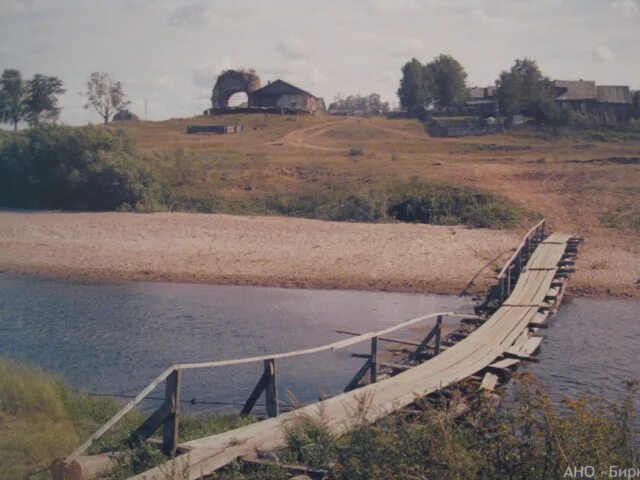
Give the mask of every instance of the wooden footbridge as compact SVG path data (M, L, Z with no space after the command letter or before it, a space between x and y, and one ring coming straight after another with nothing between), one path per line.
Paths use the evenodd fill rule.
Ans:
M542 220L529 231L498 276L498 284L482 308L482 316L472 316L441 312L418 317L386 329L354 336L331 344L298 351L231 360L173 365L163 372L67 458L59 468L59 476L69 478L68 472L89 472L93 465L99 464L95 457L84 455L91 445L161 384L165 383L165 402L132 435L133 441L144 441L162 426L162 449L167 455L175 455L163 465L136 476L135 480L159 480L165 478L166 472L188 472L188 478L193 480L212 473L235 459L255 457L256 452L270 452L284 445L287 425L301 416L320 417L337 435L354 427L354 415L365 398L368 404L365 421L371 422L411 404L418 398L426 396L469 377L478 378L481 388L491 390L518 362L530 359L542 340L539 330L547 327L549 314L561 300L568 277L572 273L579 240L571 235L558 233L546 236L546 222ZM179 413L182 372L186 370L221 367L248 363L262 363L263 373L241 412L247 415L264 392L269 419L223 433L179 444ZM281 359L346 348L362 342L370 343L370 351L364 364L342 394L283 414L279 413L278 404L276 362ZM396 364L381 362L378 353L379 342L398 343L413 347L413 351L404 363ZM393 338L392 333L435 318L435 325L422 341L414 342ZM443 338L442 324L444 317L460 317L463 328ZM82 478L83 474L75 473L74 478Z

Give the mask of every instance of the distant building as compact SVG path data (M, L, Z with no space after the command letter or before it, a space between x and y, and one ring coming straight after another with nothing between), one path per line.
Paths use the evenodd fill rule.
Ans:
M112 121L118 122L133 121L138 121L140 120L138 116L126 109L122 110L120 110L113 116Z
M463 114L485 117L494 117L498 115L498 103L495 86L489 86L487 87L474 87L469 89L469 98L461 108Z
M593 81L578 80L574 81L557 80L553 82L556 102L564 109L570 108L574 110L596 115L607 121L618 121L625 122L630 119L634 111L631 92L629 86L616 86L598 85Z
M279 79L251 93L249 97L249 107L272 107L283 108L310 113L317 113L320 103L320 108L324 107L324 102L308 92Z

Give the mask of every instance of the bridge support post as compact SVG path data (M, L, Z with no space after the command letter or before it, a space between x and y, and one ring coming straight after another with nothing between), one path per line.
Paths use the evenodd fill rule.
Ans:
M167 455L172 455L175 451L177 445L178 439L180 395L182 375L181 370L173 370L166 380L165 393L165 399L162 405L153 413L131 434L130 439L134 444L148 438L161 426L163 427L162 451Z
M441 350L441 339L442 327L443 317L444 316L440 315L437 318L435 336L434 355L439 355L439 354Z
M378 337L371 338L371 345L370 368L370 379L371 383L377 382L378 364Z
M275 359L265 360L264 366L267 380L265 388L266 406L268 417L277 417L279 414L278 396L276 378L276 370Z
M267 416L272 417L276 417L279 413L279 408L277 388L275 359L269 359L264 361L264 371L245 404L239 414L245 416L251 412L262 392L265 391Z
M512 270L513 264L509 265L509 266L507 270L506 280L507 286L506 293L506 297L508 297L511 293L511 280Z
M169 456L173 455L176 449L178 441L179 418L180 394L182 379L182 372L179 370L174 370L166 380L165 397L165 401L170 407L170 414L165 420L163 424L163 431L162 450L165 455Z

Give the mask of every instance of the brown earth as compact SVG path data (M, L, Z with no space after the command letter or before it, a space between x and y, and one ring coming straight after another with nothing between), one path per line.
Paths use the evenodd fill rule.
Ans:
M519 232L408 224L355 224L276 217L235 216L211 214L162 213L150 214L119 213L0 212L0 271L94 278L152 280L304 287L372 289L440 293L482 293L491 285L494 274L520 240ZM588 245L589 260L580 262L577 275L571 284L574 291L594 294L633 295L635 290L628 287L633 281L631 273L639 267L639 259L618 250L612 256L605 245ZM598 267L582 267L584 263Z
M246 213L273 192L320 190L336 183L357 192L388 185L396 179L422 178L426 180L481 188L506 197L521 206L545 216L553 229L576 234L586 238L570 288L579 294L640 297L640 233L634 225L640 225L640 171L640 142L631 140L600 141L592 138L542 137L531 135L501 135L452 139L429 138L418 121L377 118L345 118L297 116L230 115L214 119L213 123L242 124L245 131L236 135L186 135L186 124L213 122L206 119L171 120L164 122L136 122L121 126L132 135L145 158L169 181L173 195L205 199L213 195ZM417 225L333 223L270 217L176 214L120 214L0 213L0 268L10 271L209 282L446 292L461 292L488 261L516 246L527 225L508 232ZM484 291L488 284L487 266L470 291ZM347 152L356 146L362 153L354 157Z

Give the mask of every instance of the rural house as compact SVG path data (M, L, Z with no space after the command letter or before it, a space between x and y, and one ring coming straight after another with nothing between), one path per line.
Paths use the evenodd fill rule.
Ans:
M553 82L556 102L564 109L570 108L574 110L599 116L606 120L626 122L633 116L634 110L630 88L626 86L601 86L592 81L579 80L575 81L557 80Z
M268 107L285 108L310 113L320 113L324 103L319 99L310 93L286 82L279 79L251 93L249 97L249 107Z

